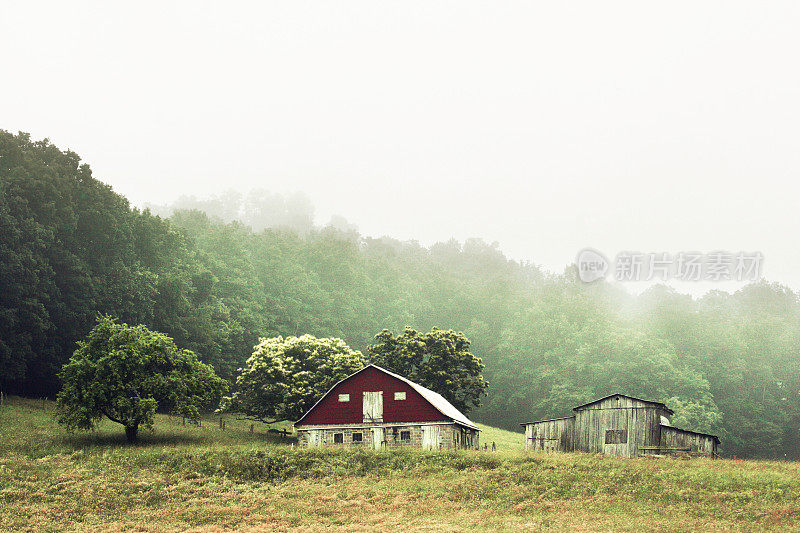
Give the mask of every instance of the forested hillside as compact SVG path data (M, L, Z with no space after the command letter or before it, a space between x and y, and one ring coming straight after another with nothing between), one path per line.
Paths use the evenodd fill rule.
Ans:
M305 201L277 202L275 196L248 197L229 216L179 208L168 220L131 207L128 201L94 178L75 153L63 152L48 142L0 131L0 385L5 391L31 395L53 395L59 388L56 374L101 312L169 334L180 347L191 349L229 380L246 359L260 336L308 334L342 338L354 348L363 350L383 327L397 331L407 325L424 331L434 326L462 330L472 341L472 351L483 358L490 389L482 407L472 414L476 420L513 429L525 420L564 415L574 406L615 391L665 402L676 411L675 424L685 428L719 433L727 454L799 458L800 442L800 307L798 294L781 285L759 282L732 295L715 291L697 300L659 286L636 298L607 283L581 284L570 269L559 275L507 259L497 247L478 240L440 243L427 248L416 243L362 236L344 223L314 228Z

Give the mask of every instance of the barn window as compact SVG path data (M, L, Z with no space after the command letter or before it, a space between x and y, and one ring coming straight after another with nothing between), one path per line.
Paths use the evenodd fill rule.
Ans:
M334 443L343 443L343 433L335 433L334 436Z
M410 430L406 430L408 431L401 431L400 434L400 440L403 441L410 441L411 439Z
M339 402L349 402L350 399L349 394L339 394L338 399Z
M352 441L355 442L362 442L362 437L363 439L362 433L353 433L352 437Z
M406 392L395 392L394 395L394 400L406 400Z
M607 430L605 436L605 444L623 444L627 443L627 430Z

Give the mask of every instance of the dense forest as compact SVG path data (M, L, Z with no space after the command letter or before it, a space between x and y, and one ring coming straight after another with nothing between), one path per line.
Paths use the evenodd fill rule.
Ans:
M287 198L262 192L246 195L230 194L205 202L189 198L157 212L139 210L96 178L76 154L22 134L0 133L0 389L26 395L53 396L60 387L56 375L100 313L165 332L182 348L192 349L226 379L232 379L260 337L305 334L340 338L363 352L384 327L398 332L407 325L423 331L435 326L463 331L472 342L472 351L483 359L490 392L472 417L488 424L517 430L519 422L568 414L573 406L615 391L665 402L676 411L675 426L720 434L725 454L800 458L800 299L786 286L760 281L731 294L713 291L698 300L659 285L636 297L604 281L586 285L577 280L573 268L556 274L506 258L496 245L477 240L443 242L429 247L388 238L365 237L340 217L323 227L313 226L313 206L301 196Z

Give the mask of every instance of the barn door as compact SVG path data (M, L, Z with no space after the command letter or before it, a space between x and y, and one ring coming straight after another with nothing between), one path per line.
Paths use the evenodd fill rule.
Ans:
M379 422L383 422L383 391L371 392L364 391L363 394L363 422L368 423Z
M323 441L323 430L309 430L309 436L308 447L317 447L322 445Z
M373 445L375 449L379 449L383 447L385 440L385 428L372 428L373 441Z
M438 449L440 446L440 425L428 425L423 427L422 443L423 449L431 450L429 449Z

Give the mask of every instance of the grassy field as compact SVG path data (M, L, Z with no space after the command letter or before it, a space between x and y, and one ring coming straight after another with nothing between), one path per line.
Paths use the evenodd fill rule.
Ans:
M321 529L362 530L410 529L428 531L496 530L580 530L585 531L800 530L800 463L713 460L644 459L630 460L578 454L535 454L520 450L521 436L487 427L481 439L498 442L498 452L300 450L260 426L249 432L249 422L226 420L226 431L220 431L217 417L206 418L202 427L181 426L181 421L159 415L155 432L142 432L140 445L124 445L121 427L108 422L91 434L65 435L53 420L53 404L13 398L0 410L0 531L139 531L310 530Z

